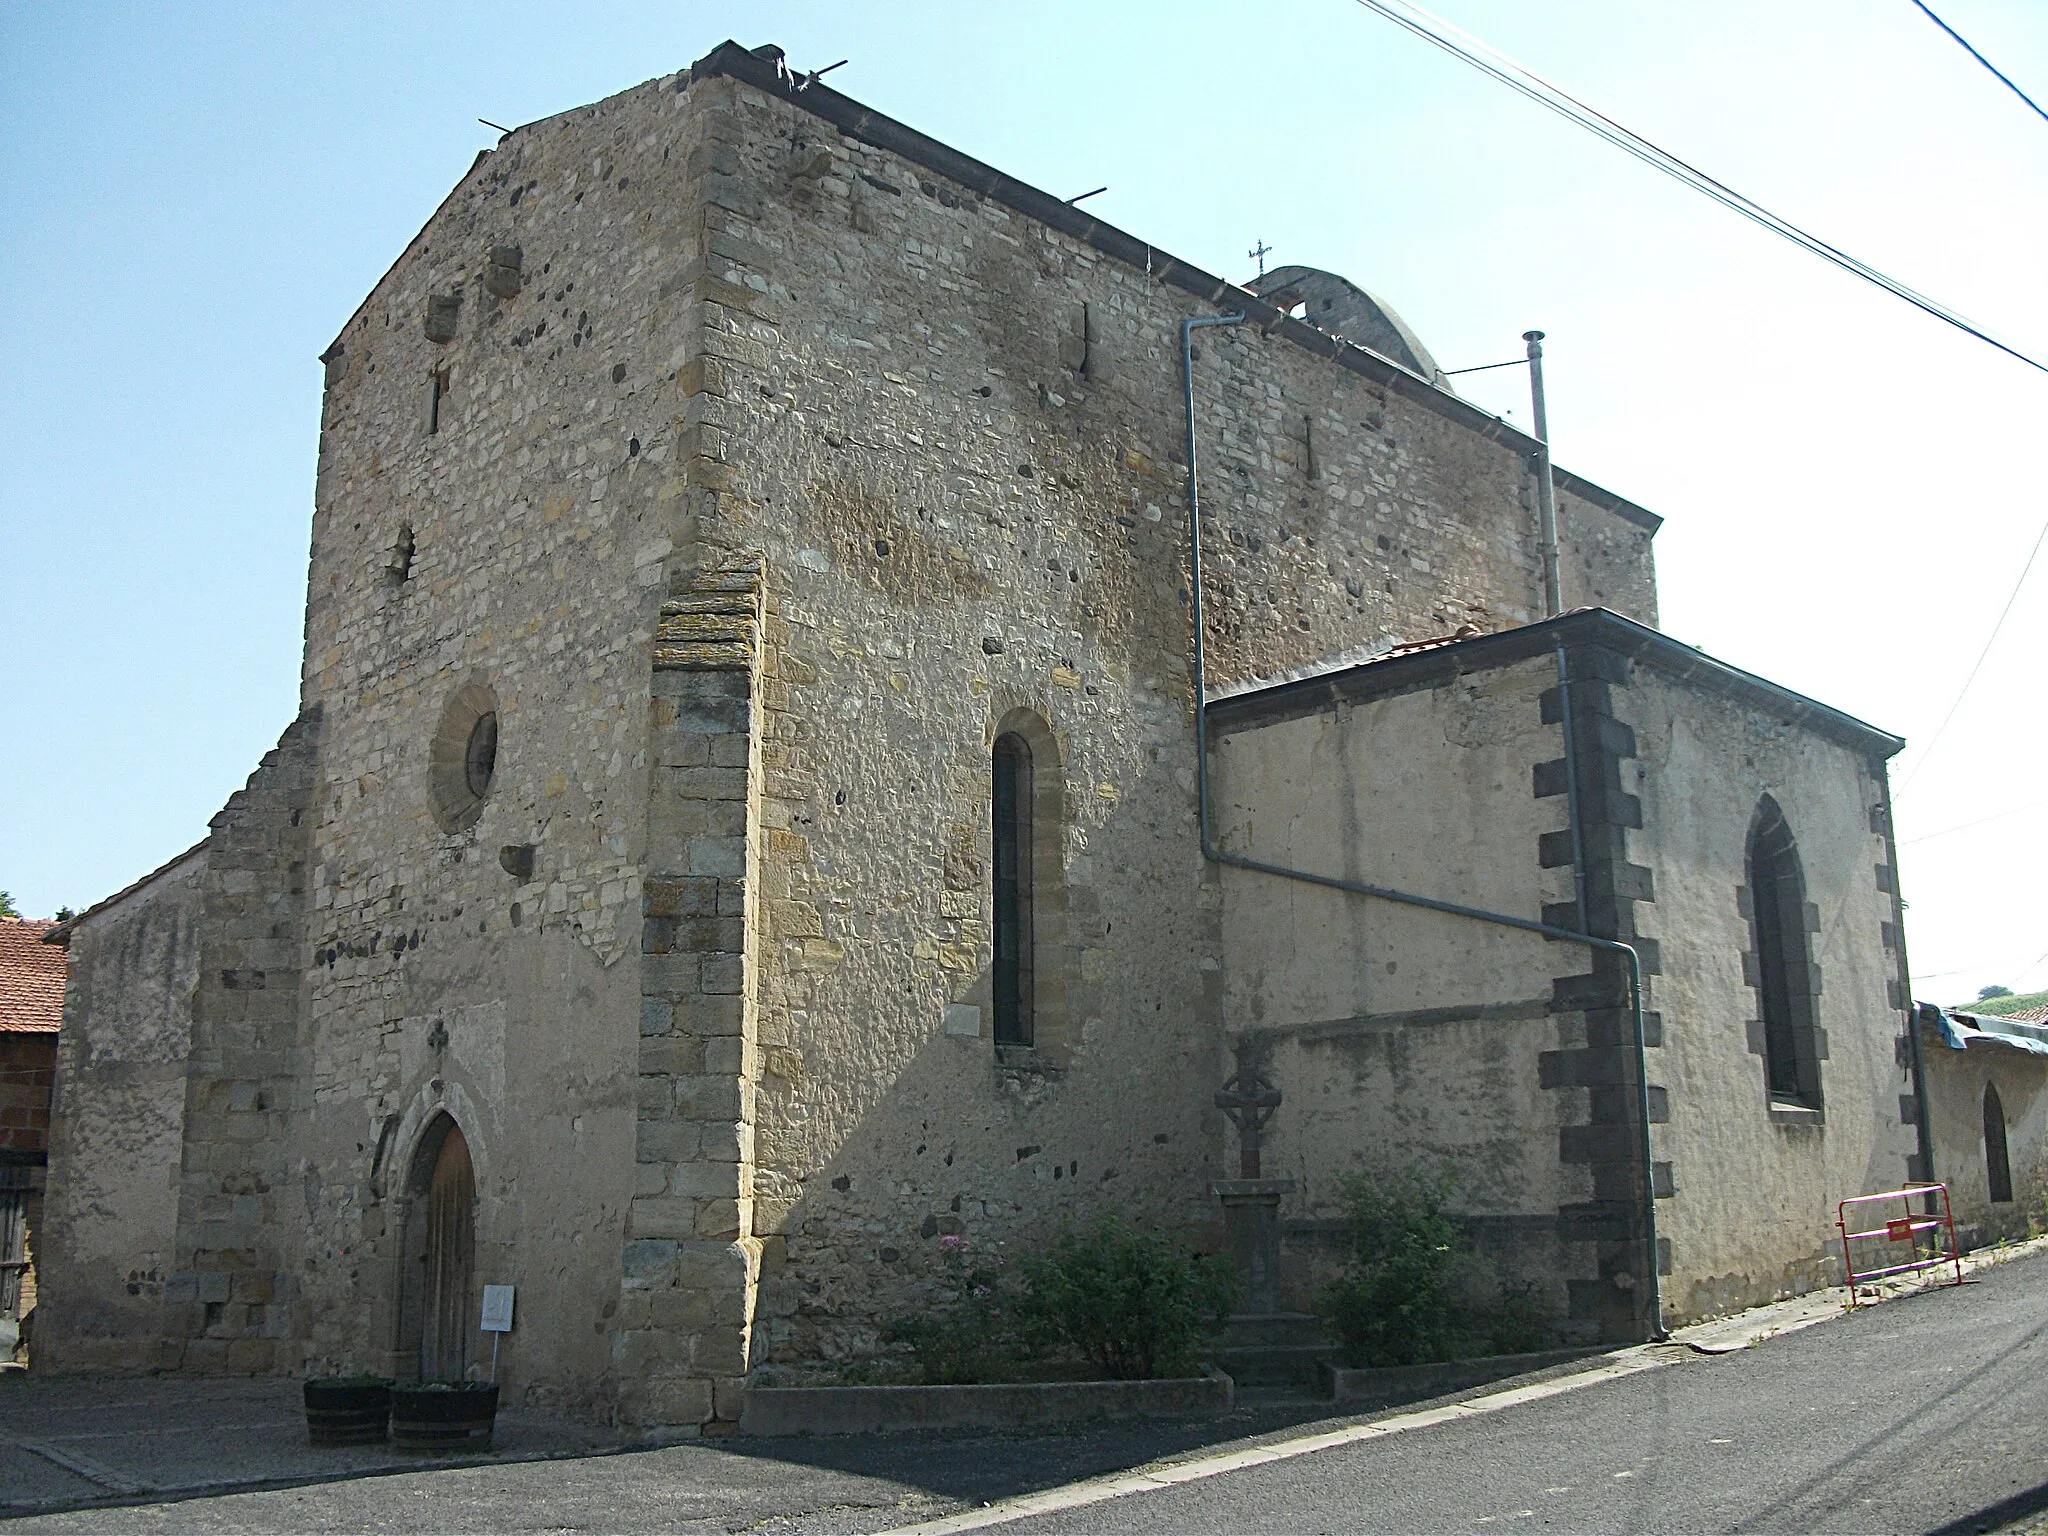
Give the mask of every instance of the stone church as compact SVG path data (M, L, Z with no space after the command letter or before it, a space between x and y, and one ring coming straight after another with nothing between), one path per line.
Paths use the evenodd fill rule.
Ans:
M1336 275L1291 267L1239 288L786 68L778 50L725 44L687 70L508 134L464 176L327 350L309 570L301 713L189 855L71 923L41 1342L51 1364L453 1376L490 1353L475 1319L482 1284L518 1287L499 1375L525 1401L680 1429L736 1417L748 1380L795 1380L865 1354L929 1286L941 1235L1017 1243L1106 1210L1221 1248L1231 1199L1278 1225L1274 1301L1304 1306L1331 1251L1343 1174L1437 1158L1467 1170L1463 1214L1505 1271L1529 1279L1569 1337L1616 1341L1825 1281L1835 1201L1924 1171L1885 774L1900 740L1658 633L1651 512L1558 468L1549 556L1541 444L1460 398L1392 310ZM1249 1146L1225 1108L1279 1098Z

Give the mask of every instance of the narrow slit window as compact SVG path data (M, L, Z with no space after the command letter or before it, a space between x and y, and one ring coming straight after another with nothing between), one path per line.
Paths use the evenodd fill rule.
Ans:
M1756 820L1747 851L1747 870L1753 906L1757 987L1769 1097L1773 1102L1820 1110L1819 1047L1803 875L1793 835L1776 803L1766 796Z
M1995 1203L2010 1203L2013 1197L2007 1140L2007 1127L2000 1097L1994 1084L1987 1083L1983 1100L1984 1139L1990 1200Z
M1018 734L1005 733L997 738L992 751L993 870L994 876L994 946L993 989L994 1035L997 1046L1031 1047L1034 1040L1034 956L1032 848L1033 766L1029 744Z
M416 550L415 537L410 525L403 527L387 558L384 573L385 584L392 588L402 587L411 577Z
M450 381L450 371L445 368L433 370L431 377L427 429L429 436L440 432L443 407L449 391Z

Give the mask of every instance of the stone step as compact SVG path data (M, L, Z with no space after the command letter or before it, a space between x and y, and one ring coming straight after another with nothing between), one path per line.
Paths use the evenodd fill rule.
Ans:
M1272 1313L1240 1313L1229 1317L1217 1344L1226 1349L1249 1349L1265 1347L1289 1347L1322 1346L1330 1343L1319 1317L1304 1313L1276 1312Z

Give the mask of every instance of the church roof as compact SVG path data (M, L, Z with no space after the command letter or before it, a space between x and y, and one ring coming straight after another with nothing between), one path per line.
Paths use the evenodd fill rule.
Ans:
M62 922L45 925L47 931L40 942L52 945L68 946L73 931L80 925L140 892L161 877L207 849L208 839L202 840L123 888Z
M0 919L0 1033L55 1033L61 1023L66 977L66 957L62 950L44 945L42 937L57 925L50 920Z
M1396 647L1376 657L1213 699L1207 710L1213 726L1226 731L1313 714L1336 704L1436 687L1457 678L1551 653L1561 645L1592 645L1621 654L1677 683L1716 693L1850 747L1888 759L1904 748L1904 739L1716 658L1606 608L1580 608L1564 615L1487 634L1460 632Z

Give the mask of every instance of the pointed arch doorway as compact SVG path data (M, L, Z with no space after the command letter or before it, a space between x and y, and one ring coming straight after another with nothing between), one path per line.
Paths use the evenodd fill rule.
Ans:
M462 1380L470 1363L475 1289L475 1176L467 1141L452 1117L442 1113L429 1128L414 1156L410 1173L404 1250L400 1358L423 1381Z

